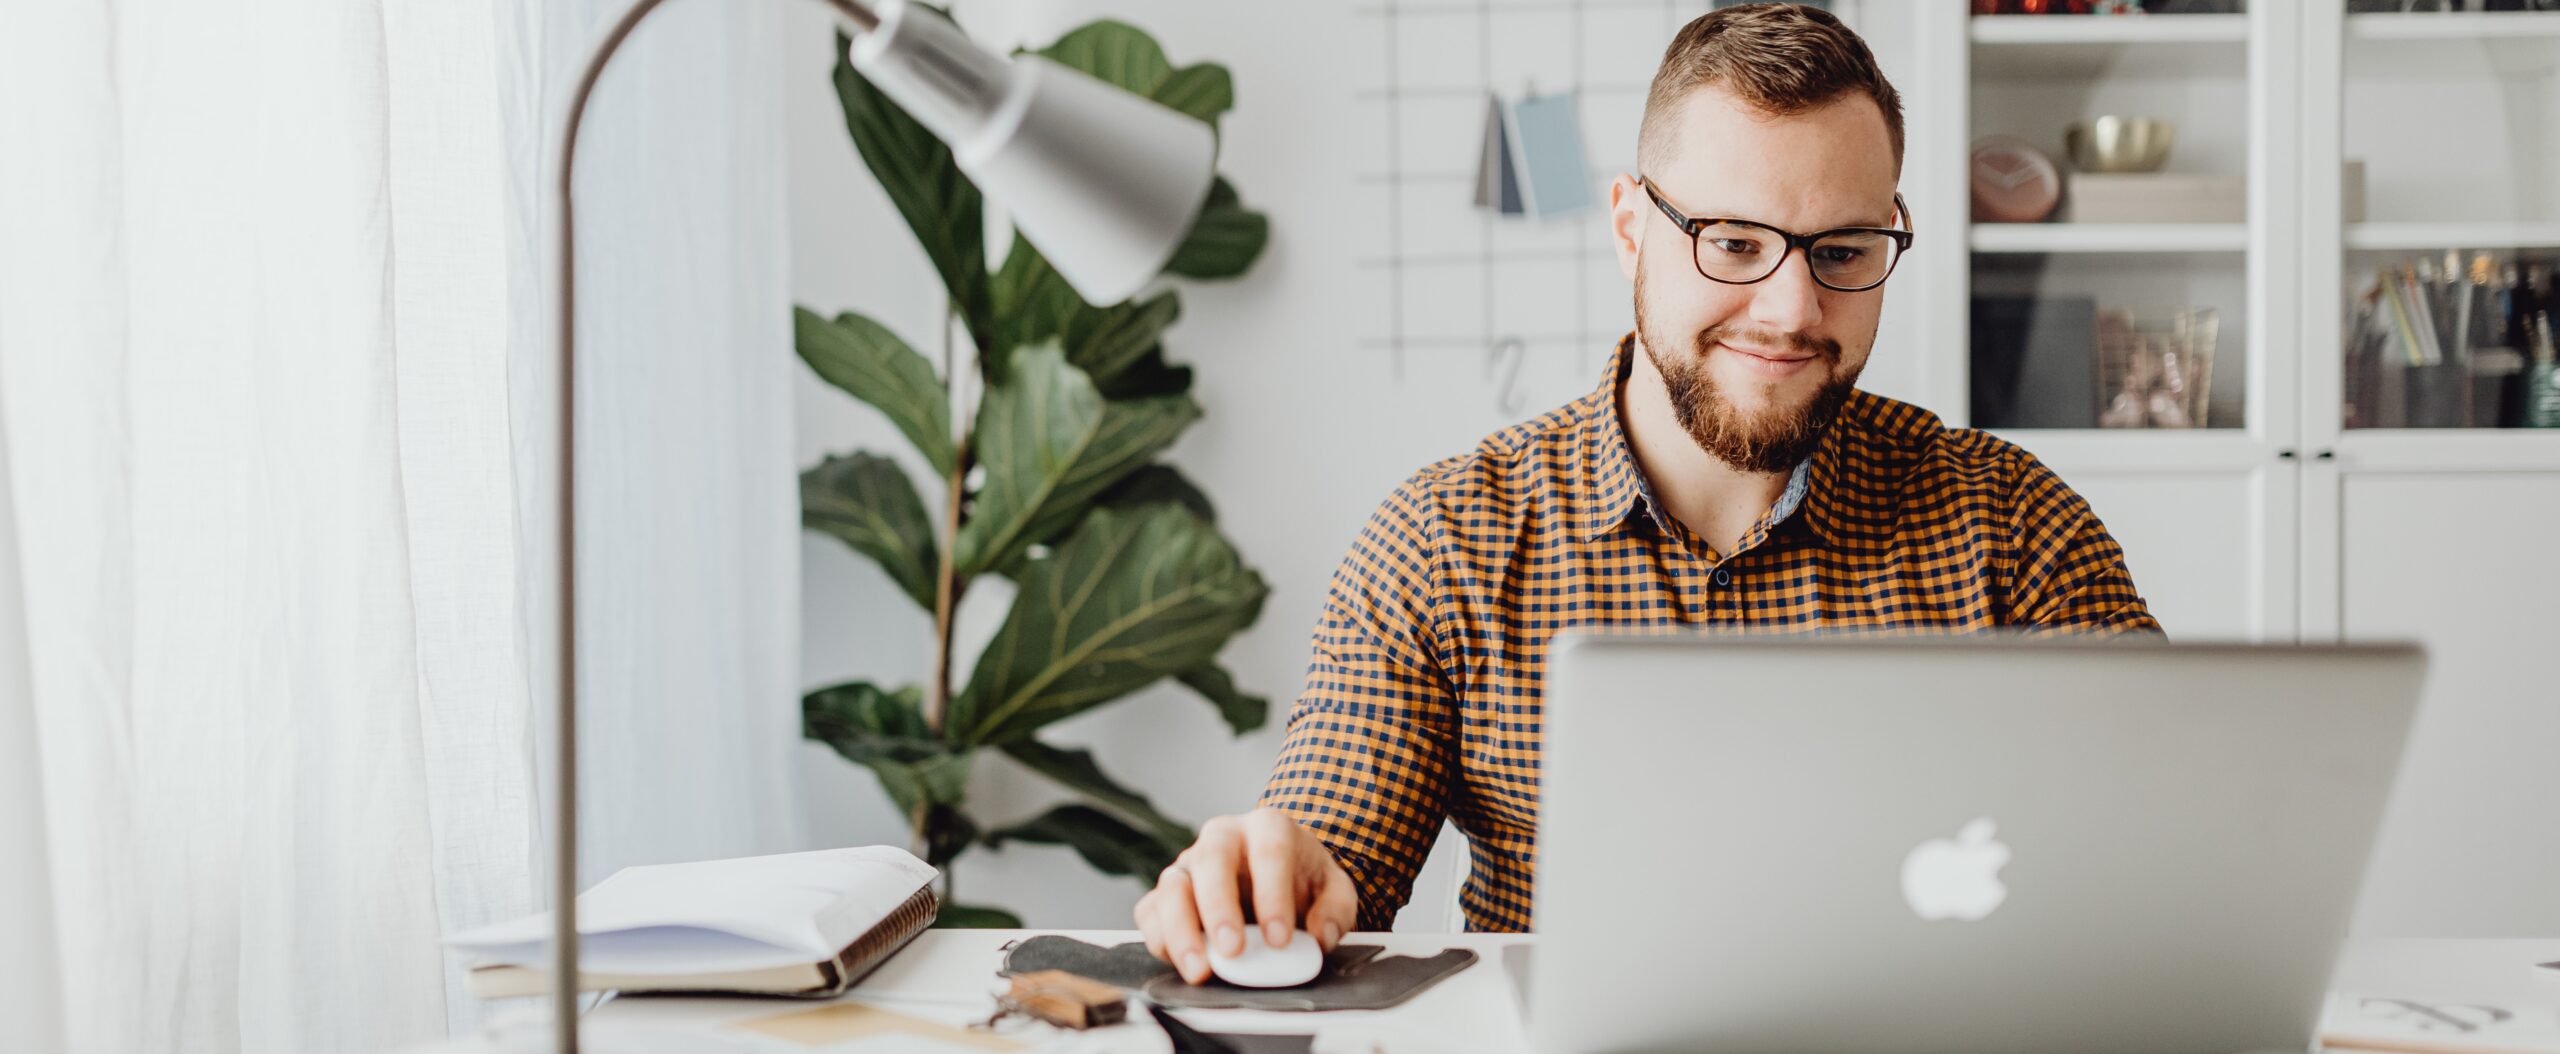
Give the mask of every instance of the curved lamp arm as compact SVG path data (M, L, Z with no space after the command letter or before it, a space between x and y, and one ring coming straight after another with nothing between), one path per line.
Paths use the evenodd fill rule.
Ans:
M981 189L1011 205L1015 226L1086 300L1107 305L1125 300L1158 273L1191 229L1214 178L1215 135L1207 124L1035 55L1009 59L978 48L944 18L904 0L821 0L858 31L849 58L883 92L952 148L955 162ZM604 68L638 24L665 0L636 0L591 50L555 128L556 296L559 379L558 427L559 667L555 713L553 1004L556 1050L571 1054L578 1048L576 816L576 625L574 161L583 112Z

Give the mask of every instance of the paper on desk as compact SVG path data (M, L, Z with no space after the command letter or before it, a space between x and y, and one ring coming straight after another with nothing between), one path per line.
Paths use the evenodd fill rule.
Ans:
M625 868L577 897L581 968L596 973L697 974L801 965L831 958L930 882L937 871L899 847L868 846L744 858ZM545 912L447 937L446 944L496 963L547 967L553 916Z
M2440 999L2416 999L2336 993L2329 997L2320 1029L2323 1049L2410 1052L2414 1054L2560 1054L2560 1017L2549 1008Z
M792 1042L797 1045L846 1054L972 1054L984 1051L1021 1051L1027 1044L995 1033L953 1027L856 1002L837 1002L809 1009L795 1010L737 1023L735 1027Z

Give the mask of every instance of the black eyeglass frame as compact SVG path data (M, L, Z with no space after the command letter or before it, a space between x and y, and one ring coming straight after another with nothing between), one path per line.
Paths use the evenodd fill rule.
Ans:
M1839 227L1802 235L1753 220L1727 217L1693 218L1685 215L1665 199L1647 177L1638 176L1638 181L1654 204L1692 239L1692 266L1706 279L1728 285L1748 285L1764 281L1782 268L1789 256L1801 248L1808 258L1808 271L1818 285L1834 291L1853 293L1876 289L1891 277L1914 240L1912 216L1901 193L1894 194L1894 203L1905 229L1865 227ZM1730 280L1708 274L1698 259L1697 244L1701 231L1714 225L1737 225L1768 231L1783 240L1787 247L1765 273L1749 280ZM1810 251L1818 240L1828 236L1853 233L1882 235L1896 244L1895 255L1876 282L1854 288L1836 285L1822 278L1818 267L1811 266Z

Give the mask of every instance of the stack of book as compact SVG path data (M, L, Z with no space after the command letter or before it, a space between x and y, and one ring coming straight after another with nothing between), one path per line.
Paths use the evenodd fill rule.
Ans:
M737 993L823 997L841 994L928 928L936 916L935 869L895 846L872 846L623 869L576 898L580 953L579 989L642 992ZM447 937L446 944L479 957L469 976L474 994L484 999L536 995L551 991L551 914L546 912Z

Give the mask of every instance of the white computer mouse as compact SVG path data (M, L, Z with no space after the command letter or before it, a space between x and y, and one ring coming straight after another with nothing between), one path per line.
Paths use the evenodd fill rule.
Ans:
M1244 944L1242 952L1232 957L1221 954L1212 940L1208 958L1212 973L1222 980L1239 987L1276 988L1303 985L1315 979L1321 970L1324 958L1318 940L1304 931L1292 931L1287 946L1275 948L1267 944L1262 926L1250 925L1243 928Z

